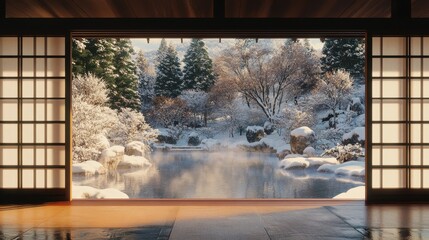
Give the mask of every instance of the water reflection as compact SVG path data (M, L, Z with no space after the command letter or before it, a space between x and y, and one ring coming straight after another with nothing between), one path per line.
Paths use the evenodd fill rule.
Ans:
M262 153L240 153L234 152L228 153L220 152L216 153L200 152L157 152L152 155L153 166L149 168L132 172L118 172L111 174L92 177L80 177L74 176L73 180L74 184L92 186L98 188L116 188L126 193L132 198L330 198L353 187L363 185L363 179L341 179L332 174L320 173L313 169L285 171L278 167L278 159L273 155Z

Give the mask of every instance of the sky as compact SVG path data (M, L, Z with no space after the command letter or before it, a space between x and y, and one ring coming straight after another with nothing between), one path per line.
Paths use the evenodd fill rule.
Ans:
M136 38L132 39L131 40L133 45L136 51L143 50L143 52L148 52L157 50L159 46L161 39L162 38L150 38L148 44L147 38L140 39ZM183 44L181 38L170 38L165 40L172 43L177 47L178 47L182 44L188 45L191 40L190 38L183 38ZM319 38L312 38L310 39L309 40L310 44L317 50L321 50L323 46L323 44L320 40ZM219 39L218 38L214 38L210 39L208 38L203 40L205 40L205 42L214 42L219 43ZM280 44L284 43L285 39L272 39L276 44ZM232 38L222 38L221 41L222 43L234 41L234 39Z

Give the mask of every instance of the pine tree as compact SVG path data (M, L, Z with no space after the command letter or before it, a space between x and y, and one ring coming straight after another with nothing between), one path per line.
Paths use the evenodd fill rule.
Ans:
M161 41L161 42L156 54L155 61L155 65L157 66L162 60L165 56L168 49L167 43L165 39L163 37Z
M213 86L215 81L215 76L213 70L213 65L204 42L200 39L192 39L191 43L186 53L183 61L185 64L184 68L183 85L184 89L189 90L198 90L208 92L209 88Z
M322 69L323 73L332 72L342 69L350 73L353 78L358 79L364 79L365 50L364 39L360 38L326 38L322 51L323 57L322 55L321 61Z
M137 91L138 87L136 68L131 56L133 55L134 51L129 39L101 38L102 39L90 38L83 38L81 39L73 39L73 74L78 75L93 74L104 81L108 90L108 95L110 99L109 103L111 108L118 109L125 107L131 108L136 110L140 109L140 103Z
M113 64L115 68L113 72L114 79L114 83L111 87L109 94L111 106L117 109L128 108L139 111L140 109L140 99L138 93L138 78L136 72L136 66L132 58L134 51L133 47L129 39L117 39L116 43L117 51L114 57Z
M182 77L181 79L182 73L180 67L180 63L175 48L171 45L169 45L166 52L164 57L160 61L157 67L156 74L155 88L155 92L156 96L162 96L174 98L180 95L182 88Z
M146 59L142 50L141 49L138 53L136 58L137 74L139 81L139 92L141 103L141 111L144 111L149 109L149 105L151 104L155 94L154 90L155 78L150 72L149 68L149 64Z

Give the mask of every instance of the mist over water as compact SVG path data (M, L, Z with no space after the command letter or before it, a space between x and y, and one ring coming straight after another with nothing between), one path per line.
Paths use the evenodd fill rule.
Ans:
M132 198L260 198L330 198L351 188L364 185L363 179L357 178L343 178L330 174L317 172L315 168L291 170L286 171L278 167L278 160L274 155L266 153L222 152L155 152L152 156L153 165L149 169L120 171L115 173L90 177L74 176L72 181L76 185L84 185L99 188L116 188L126 193Z

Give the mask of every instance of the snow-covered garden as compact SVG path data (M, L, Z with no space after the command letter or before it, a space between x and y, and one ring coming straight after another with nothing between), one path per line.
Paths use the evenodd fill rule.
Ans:
M73 160L73 198L127 198L137 197L124 188L127 177L139 178L139 184L148 184L148 178L160 178L160 162L153 159L154 152L206 152L208 158L210 153L217 153L246 152L264 153L267 158L274 156L279 160L272 166L281 174L276 177L297 175L301 171L310 178L324 176L342 181L346 178L357 184L355 190L324 197L347 198L364 198L362 187L365 175L365 127L364 44L363 39L331 39L327 38L321 48L315 48L308 39L259 40L249 39L208 40L192 39L182 44L174 45L163 38L156 50L143 52L142 48L136 53L136 43L128 39L73 39ZM116 179L114 184L95 185L93 179L111 179L110 175ZM139 186L140 190L133 189L133 192L144 192L145 186Z

